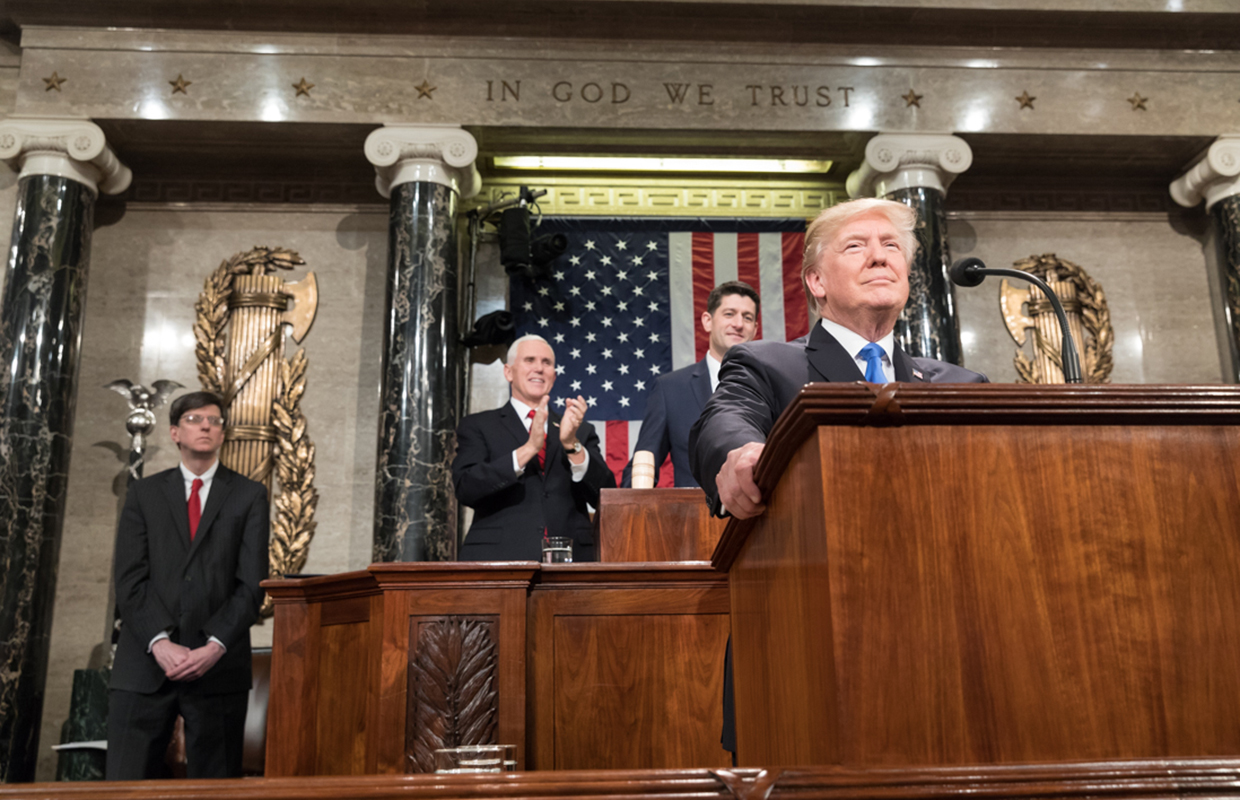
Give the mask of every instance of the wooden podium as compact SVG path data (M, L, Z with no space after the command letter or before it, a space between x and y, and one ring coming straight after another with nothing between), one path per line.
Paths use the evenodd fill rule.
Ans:
M808 386L774 426L757 473L769 510L758 519L728 524L713 561L729 572L740 764L854 765L859 767L1240 755L1240 387L957 385L819 385Z

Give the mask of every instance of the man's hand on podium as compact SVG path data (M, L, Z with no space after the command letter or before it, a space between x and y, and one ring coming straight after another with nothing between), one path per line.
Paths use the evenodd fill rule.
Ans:
M742 519L747 519L763 513L766 509L761 493L753 478L754 468L761 455L765 445L759 442L751 442L741 447L730 451L726 461L716 477L716 487L720 501L730 515Z

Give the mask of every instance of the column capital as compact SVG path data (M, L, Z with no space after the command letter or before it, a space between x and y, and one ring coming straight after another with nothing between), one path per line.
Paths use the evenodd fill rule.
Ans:
M867 142L863 164L848 177L846 187L850 197L873 196L884 196L900 189L922 187L935 189L945 194L948 187L957 175L967 170L972 164L972 150L962 138L948 134L898 134L880 133Z
M1188 167L1184 173L1170 183L1170 193L1175 202L1184 207L1194 207L1204 199L1207 211L1218 201L1230 196L1240 194L1240 134L1225 134L1220 136Z
M45 174L65 177L86 185L94 191L117 195L126 190L132 181L132 171L121 162L107 142L102 129L88 119L11 116L0 122L0 158L20 169L20 177Z
M473 197L481 188L481 179L474 163L479 150L474 136L455 125L386 125L371 132L364 145L365 154L376 170L376 189L385 197L390 197L392 187L405 183L421 181L437 183L447 186L464 198Z

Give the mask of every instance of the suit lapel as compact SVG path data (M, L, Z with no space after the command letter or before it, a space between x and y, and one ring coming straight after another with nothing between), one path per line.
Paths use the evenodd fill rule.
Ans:
M528 440L529 435L524 425L524 421L518 418L518 414L510 402L506 402L498 411L502 427L510 433L517 448Z
M864 376L853 357L818 322L813 326L806 348L808 363L808 381L813 382L851 382L864 380Z
M699 410L704 408L712 393L709 369L705 357L696 364L691 374L691 385L693 393L697 401Z
M925 382L923 377L919 373L915 374L913 365L911 359L902 349L898 343L894 345L893 362L896 382Z
M206 505L203 509L198 528L190 548L190 556L193 556L209 533L213 522L231 491L233 479L237 474L221 464L217 469L207 499Z
M176 529L176 540L184 550L188 550L190 542L188 519L188 508L185 489L184 478L179 467L168 471L166 480L163 487Z
M563 416L549 410L545 445L546 447L545 460L545 464L551 464L555 461L563 451L563 447L560 441L560 434L559 425ZM583 425L588 423L582 422Z

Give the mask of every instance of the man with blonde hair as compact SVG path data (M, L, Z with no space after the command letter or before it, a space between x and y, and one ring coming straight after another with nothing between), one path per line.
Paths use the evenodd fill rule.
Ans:
M893 330L909 295L909 265L917 251L916 212L905 204L879 199L861 199L840 204L821 213L808 227L801 279L814 323L808 336L789 343L760 341L732 347L722 365L719 386L691 432L689 445L692 471L706 492L714 510L744 519L764 512L763 499L752 474L772 425L804 384L811 382L914 382L959 383L986 382L985 376L952 364L907 355L894 340Z

